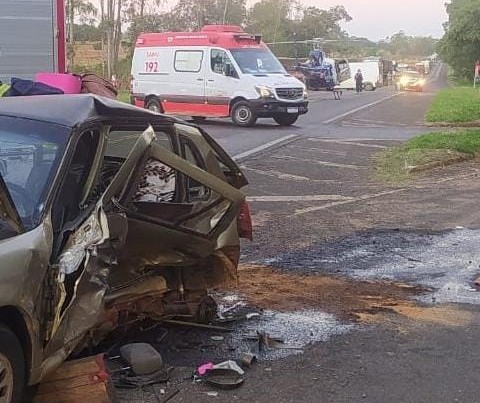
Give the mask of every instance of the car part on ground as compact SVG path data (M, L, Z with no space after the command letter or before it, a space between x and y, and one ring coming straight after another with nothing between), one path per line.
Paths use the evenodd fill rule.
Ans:
M124 345L120 349L120 354L125 361L130 365L132 371L137 375L144 375L151 374L160 370L164 364L160 353L149 344L145 343L132 343Z

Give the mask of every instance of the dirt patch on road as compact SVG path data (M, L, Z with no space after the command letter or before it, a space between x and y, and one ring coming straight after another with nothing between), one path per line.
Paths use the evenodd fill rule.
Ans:
M315 308L333 314L342 319L363 322L376 322L385 321L385 316L398 315L411 320L450 326L468 324L471 319L470 315L456 307L443 306L439 307L425 307L418 304L411 298L428 292L428 289L402 283L363 281L359 281L347 278L317 275L301 275L282 272L268 266L243 264L239 268L240 281L238 289L250 303L260 308L281 311L295 311Z

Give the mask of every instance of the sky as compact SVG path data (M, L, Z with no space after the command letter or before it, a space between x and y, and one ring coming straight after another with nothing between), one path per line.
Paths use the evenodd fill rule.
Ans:
M440 38L444 33L442 25L448 18L444 5L447 0L321 0L299 0L301 4L315 6L322 9L327 9L336 5L344 5L353 19L350 23L343 24L343 28L352 36L366 37L375 41L388 37L403 29L407 35L418 36L431 36ZM164 8L171 8L176 4L177 0L164 0ZM249 6L259 0L247 0ZM98 6L99 0L90 0Z
M323 9L338 5L344 5L346 9L353 19L350 23L343 24L343 28L352 36L366 37L375 41L389 36L402 30L408 35L442 37L444 32L442 25L448 18L445 9L445 0L326 0L299 0L304 5L311 5Z

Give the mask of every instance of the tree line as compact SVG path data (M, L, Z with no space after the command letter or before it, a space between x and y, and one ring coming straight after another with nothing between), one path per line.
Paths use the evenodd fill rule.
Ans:
M439 51L441 58L451 66L458 77L468 79L472 79L474 74L474 65L476 61L480 59L480 31L478 21L480 21L480 0L453 0L446 5L449 18L447 23L444 24L445 34L441 40L439 46Z
M261 0L249 7L246 0L178 0L173 8L166 10L167 0L101 0L98 10L90 0L67 0L67 6L69 49L69 61L72 66L75 60L74 45L78 41L101 42L105 53L108 77L115 73L119 60L119 49L122 43L132 51L139 32L186 31L200 30L205 24L231 24L243 26L246 31L261 35L266 43L292 42L270 46L277 55L288 57L307 57L312 45L303 42L317 37L320 44L327 52L345 57L383 56L391 58L420 57L427 56L433 53L436 41L432 38L409 37L403 31L377 43L364 38L350 37L341 24L353 20L343 5L326 9L310 6L303 6L299 1L285 0Z

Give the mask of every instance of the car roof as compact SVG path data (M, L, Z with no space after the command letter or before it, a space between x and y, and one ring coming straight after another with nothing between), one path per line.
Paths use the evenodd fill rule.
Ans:
M177 119L157 114L148 110L110 99L90 94L73 94L71 95L46 95L36 96L6 97L0 98L0 116L5 116L16 117L46 122L60 125L72 128L94 118L150 118L153 123L167 123L180 122Z

